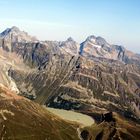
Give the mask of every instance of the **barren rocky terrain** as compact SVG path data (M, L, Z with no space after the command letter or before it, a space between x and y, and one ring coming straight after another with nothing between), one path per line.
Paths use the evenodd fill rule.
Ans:
M71 38L69 38L65 41L40 41L17 28L18 27L13 27L7 29L0 34L0 83L4 86L8 88L9 92L14 92L18 98L25 97L33 101L30 101L24 98L20 100L17 104L21 103L22 108L26 110L27 103L32 111L32 104L41 108L40 104L49 107L69 110L73 110L92 116L96 123L100 123L95 127L89 127L88 132L87 139L95 139L96 137L92 131L97 128L102 133L98 136L104 139L113 137L111 136L124 138L126 136L137 139L138 137L140 118L140 55L133 53L121 46L109 44L106 40L101 37L89 36L86 40L79 44ZM101 124L101 115L107 112L113 112L113 118L115 118L115 123L105 122ZM5 114L10 114L12 117L14 112L4 109L0 113L4 121L6 117ZM69 131L74 131L78 129L78 134L81 129L77 127ZM118 131L119 127L125 128L126 130ZM24 116L24 112L18 112L26 118L29 116ZM105 136L107 129L109 134L110 135ZM130 127L127 121L131 121ZM79 138L76 133L74 137ZM73 137L69 136L68 136L70 140ZM21 125L24 118L21 119ZM109 129L115 127L115 130ZM7 135L11 134L10 130ZM122 121L126 119L126 123ZM42 131L41 135L43 135L44 131ZM4 105L7 101L2 103ZM8 107L9 105L9 99L8 101ZM41 112L41 114L45 111ZM48 125L43 123L44 125ZM32 129L30 134L32 133Z

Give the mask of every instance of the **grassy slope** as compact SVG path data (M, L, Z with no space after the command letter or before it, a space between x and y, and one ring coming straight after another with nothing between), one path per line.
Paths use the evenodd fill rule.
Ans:
M77 128L79 127L78 124L73 124L65 121L57 117L51 113L47 111L39 105L23 98L21 98L10 93L4 89L0 87L0 139L5 139L5 140L9 139L30 140L45 140L47 137L47 140L78 140ZM6 94L6 99L4 96L3 98L3 93Z
M105 121L99 124L95 124L91 126L85 127L78 129L80 126L79 124L73 123L69 121L65 121L58 117L54 115L38 104L37 104L22 97L20 97L12 93L7 89L1 86L0 87L0 139L9 140L7 139L14 140L46 140L44 139L51 140L78 140L79 138L78 133L79 131L79 135L85 131L84 136L84 140L112 140L110 139L119 140L139 140L140 136L140 126L136 125L134 125L134 123L127 121L116 114L113 115L115 120L114 122L105 122Z

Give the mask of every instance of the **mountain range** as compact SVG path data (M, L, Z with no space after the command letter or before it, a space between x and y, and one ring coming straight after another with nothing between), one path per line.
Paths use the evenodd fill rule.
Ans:
M81 137L85 140L95 139L94 133L91 134L91 130L98 128L98 130L102 128L100 135L96 138L105 139L112 137L112 136L105 137L106 129L109 128L108 123L101 123L101 115L108 112L113 112L113 116L117 116L115 122L115 128L121 121L121 126L126 128L119 134L118 128L107 132L116 137L118 137L118 133L122 139L128 138L133 139L138 139L140 130L139 126L140 120L140 55L134 53L119 45L113 45L107 42L104 38L91 35L80 44L70 37L65 41L40 41L35 37L30 36L25 32L14 26L14 27L7 29L0 34L0 81L2 85L15 94L22 96L23 100L28 100L23 97L25 97L31 100L31 106L34 104L40 104L39 108L41 109L43 105L47 107L69 110L74 110L88 115L94 118L99 126L88 128L88 131L83 131L89 135L85 138ZM124 120L132 122L132 127L125 123L121 120ZM77 137L76 133L74 137ZM68 131L72 131L72 129Z

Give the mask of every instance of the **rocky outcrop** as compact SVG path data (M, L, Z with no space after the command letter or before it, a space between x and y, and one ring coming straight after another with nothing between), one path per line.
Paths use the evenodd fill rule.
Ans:
M138 125L136 126L132 123L134 122L123 120L125 119L116 114L112 113L108 113L103 115L105 115L104 121L103 122L96 125L91 126L86 128L81 129L81 136L83 139L84 140L116 140L116 139L121 140L129 140L133 139L138 140L139 138L140 126ZM113 121L112 119L113 117Z
M103 121L108 122L115 122L115 119L113 117L113 112L110 112L102 114L101 118L101 122L105 122Z

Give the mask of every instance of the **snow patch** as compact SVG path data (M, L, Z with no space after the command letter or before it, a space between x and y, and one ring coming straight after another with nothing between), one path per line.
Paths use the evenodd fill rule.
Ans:
M97 45L91 42L88 42L89 44L96 48L101 48L101 46L99 45Z

